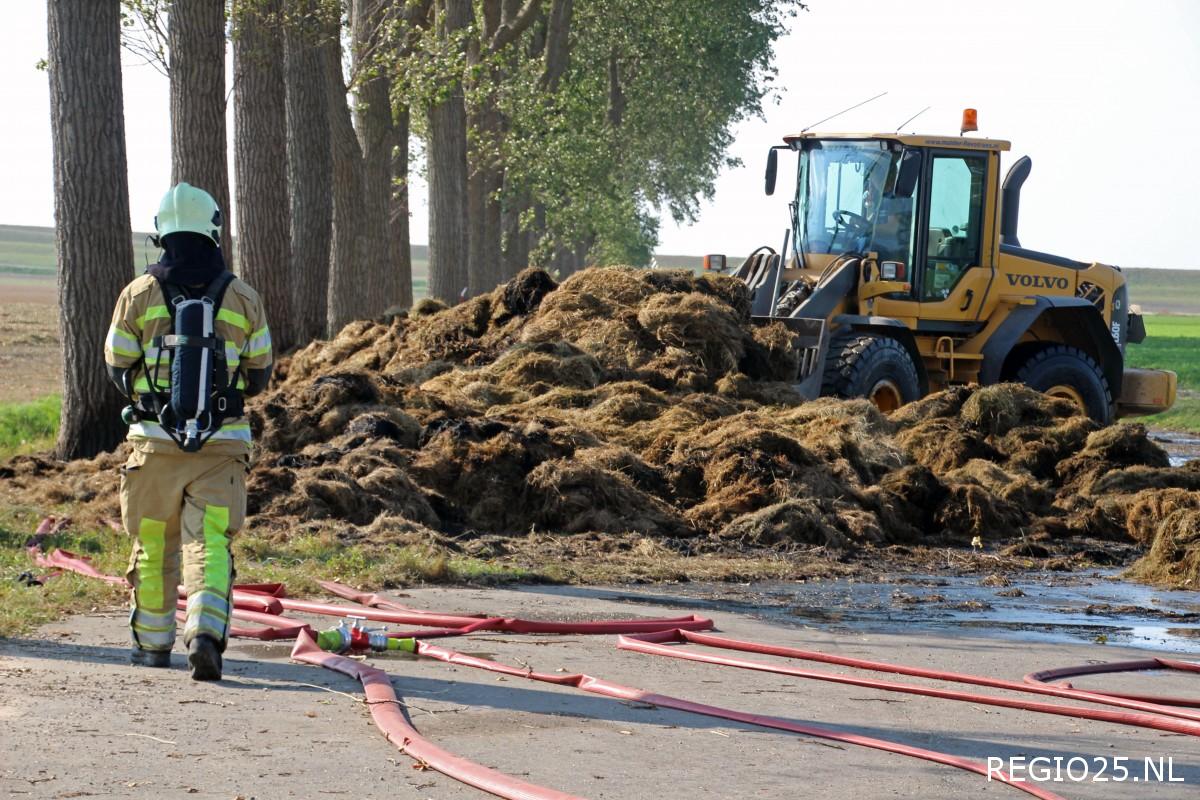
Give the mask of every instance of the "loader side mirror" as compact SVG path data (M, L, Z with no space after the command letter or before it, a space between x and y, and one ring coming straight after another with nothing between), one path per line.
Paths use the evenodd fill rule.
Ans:
M769 196L773 194L775 190L778 161L778 151L773 147L769 152L765 175L765 194Z
M899 198L912 198L920 174L921 162L920 151L908 150L903 154L896 178L893 195Z
M703 269L706 271L712 271L723 272L726 268L726 256L723 254L711 254L703 256Z

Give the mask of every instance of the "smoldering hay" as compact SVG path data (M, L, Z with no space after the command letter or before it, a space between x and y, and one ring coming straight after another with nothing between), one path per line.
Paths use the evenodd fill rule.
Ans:
M331 341L316 342L282 361L274 388L249 404L258 450L250 478L250 526L281 538L312 520L344 526L352 540L394 529L517 537L531 532L638 534L668 542L782 549L818 544L833 552L896 544L1010 547L1032 555L1072 538L1140 543L1146 554L1131 570L1138 579L1178 586L1200 587L1200 467L1173 467L1142 426L1128 423L1100 429L1069 404L1014 385L950 389L883 416L865 400L801 400L790 387L800 363L794 337L782 324L751 326L745 286L725 276L614 267L585 270L558 285L543 271L529 269L495 291L450 308L427 300L395 319L351 322ZM0 480L28 503L82 505L98 516L114 516L119 454L62 465L40 456L19 456L0 468Z

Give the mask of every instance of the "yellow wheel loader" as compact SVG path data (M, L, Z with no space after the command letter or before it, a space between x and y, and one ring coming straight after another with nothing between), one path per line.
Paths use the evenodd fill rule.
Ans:
M805 355L795 384L803 396L869 397L884 412L950 385L1018 381L1051 395L1070 398L1102 425L1119 416L1155 413L1172 407L1177 389L1175 372L1126 368L1123 351L1146 337L1143 320L1129 304L1125 278L1117 267L1077 261L1025 248L1016 236L1020 193L1032 165L1028 156L1015 162L1001 181L1000 152L1010 150L1009 142L960 136L800 133L769 151L765 183L768 196L774 192L779 149L799 154L790 228L779 252L764 246L750 255L734 273L750 286L755 323L782 322L797 334ZM705 268L724 269L725 256L706 256ZM972 111L963 130L974 130Z

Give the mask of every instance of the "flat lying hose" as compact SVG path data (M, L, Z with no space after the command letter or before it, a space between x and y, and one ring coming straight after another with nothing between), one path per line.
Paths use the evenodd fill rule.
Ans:
M672 647L664 647L663 643L688 643L724 649L834 664L865 670L907 675L935 680L986 686L1021 693L1046 695L1124 708L1147 713L1179 718L1200 724L1200 712L1186 711L1142 699L1076 689L1069 686L1050 686L1026 676L1025 682L867 660L802 649L744 641L696 632L680 631L619 637L617 645L620 649L759 670L845 683L852 683L861 680L835 674L797 670L759 662L747 662L706 654L688 653ZM905 692L914 687L904 684L873 682L884 688ZM970 695L959 699L967 699L973 702L986 702L987 695ZM1097 668L1094 672L1124 671L1120 669ZM1148 662L1127 662L1139 664L1163 664L1158 659ZM1060 677L1055 671L1032 674ZM915 694L929 694L924 691L909 691ZM944 692L929 696L946 696ZM1200 665L1192 666L1200 671Z
M322 650L308 631L301 631L291 655L292 659L345 674L361 682L372 717L377 726L399 751L454 779L495 795L512 800L583 800L576 796L528 783L454 755L427 740L404 719L399 700L387 673L362 662Z
M462 635L480 631L488 631L525 634L543 633L562 634L606 634L639 633L678 629L707 630L713 627L712 620L695 615L656 619L615 620L599 622L565 622L528 620L480 615L449 615L406 607L376 595L368 595L338 583L321 581L320 585L333 593L361 603L364 599L382 608L361 608L287 598L282 584L238 584L233 587L232 596L235 618L255 620L274 630L297 630L306 624L285 619L281 625L267 620L265 616L278 616L285 610L335 617L360 617L377 622L429 626L432 630L390 632L389 638L426 638ZM29 550L38 566L68 570L115 584L127 584L124 578L101 573L85 558L58 548L48 555L35 547ZM268 635L261 631L239 634L248 638L291 638L295 636ZM181 598L186 596L181 586L178 590ZM257 618L250 616L255 612L265 615Z
M455 756L421 737L397 709L398 702L387 673L360 662L319 649L307 624L251 608L234 608L234 619L259 622L260 628L231 627L230 634L268 639L297 637L293 656L296 660L336 670L362 681L374 720L396 747L449 776L511 800L570 800L573 796L530 784ZM640 690L584 675L551 675L467 655L426 642L417 642L416 653L442 661L543 682L620 699L635 700L677 710L832 740L945 764L1002 782L1044 800L1062 800L1061 796L1009 777L972 760L893 742L715 706ZM282 585L268 584L238 590L280 598L280 606L335 616L367 616L357 608L282 599ZM415 621L416 625L434 625L433 620L468 620L465 626L445 628L445 634L461 634L466 626L523 621L481 616L448 616L408 609L389 612ZM69 569L112 583L124 583L121 578L101 574L87 560L59 550L47 557L39 551L33 553L39 564ZM594 625L614 626L621 622L529 622L533 625L556 625L556 632L595 632ZM381 606L404 608L400 604L334 584L330 584ZM674 629L659 636L676 637L694 636L693 632ZM696 625L713 623L701 618L690 618ZM648 620L621 620L645 625ZM653 635L642 631L641 638ZM247 603L262 606L257 600Z
M465 627L465 632L488 631L524 634L559 634L592 635L651 632L673 629L686 630L710 630L713 626L712 620L695 615L687 615L682 617L635 620L616 620L585 622L568 622L529 620L494 617L473 619ZM318 581L319 585L331 593L360 604L397 613L412 613L416 611L379 595L360 592L342 584L330 581ZM393 638L406 635L399 633L389 633ZM343 606L329 606L336 609L345 610ZM428 614L433 613L421 611L415 613Z
M590 693L622 700L641 702L679 711L712 717L870 748L938 763L978 774L1009 785L1043 800L1064 800L1059 795L1022 781L1014 781L1002 772L988 769L983 763L956 756L876 738L847 733L775 717L744 712L695 702L625 686L583 674L564 675L541 673L461 653L432 643L422 641L415 644L417 654L455 665L475 668L504 675L573 688Z
M1041 671L1028 674L1023 679L1027 685L1072 690L1072 684L1059 679L1084 675L1105 674L1123 672L1167 669L1188 672L1200 672L1200 663L1163 658L1152 658L1143 660L1074 666ZM1170 706L1200 708L1200 699L1192 697L1180 697L1110 693L1105 692L1103 696ZM1054 684L1048 684L1049 681L1061 681Z

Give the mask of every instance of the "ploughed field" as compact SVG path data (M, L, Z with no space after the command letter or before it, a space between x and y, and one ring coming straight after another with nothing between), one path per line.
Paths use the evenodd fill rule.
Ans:
M547 558L582 561L611 558L677 564L680 578L719 560L726 576L755 577L730 563L793 565L827 562L838 570L920 567L953 559L966 570L1071 569L1129 564L1132 578L1162 585L1200 587L1200 461L1171 467L1167 455L1137 423L1099 429L1070 405L1013 385L942 391L885 417L866 401L800 400L789 386L800 359L793 337L783 325L751 326L745 285L730 278L679 271L605 268L578 272L559 286L543 271L529 270L493 292L449 309L426 299L405 316L349 324L332 341L315 343L282 361L275 388L251 402L251 419L260 447L250 478L250 525L256 536L281 541L317 533L370 552L414 545L535 568ZM119 453L66 465L38 455L18 456L0 468L0 503L70 511L81 522L116 518Z

